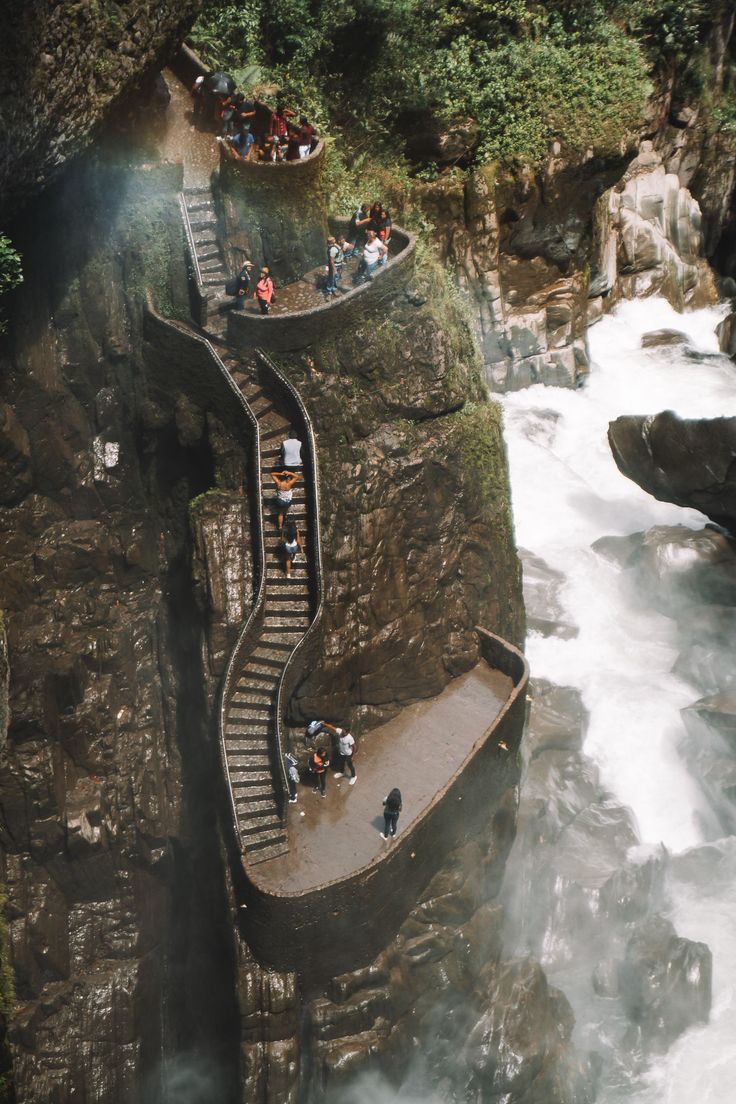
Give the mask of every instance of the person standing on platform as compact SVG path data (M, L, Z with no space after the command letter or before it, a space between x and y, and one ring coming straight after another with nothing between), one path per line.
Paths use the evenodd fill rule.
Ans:
M402 808L402 802L401 793L398 788L393 788L383 801L384 825L384 831L380 836L385 840L396 835L398 818Z
M314 792L316 793L318 789L322 798L326 797L326 782L327 770L330 762L328 753L325 748L320 747L313 752L309 760L309 768L314 776Z
M350 775L349 785L354 785L357 779L357 774L353 760L356 746L354 738L348 729L333 726L327 722L323 722L323 727L332 733L337 745L337 750L341 760L341 769L335 773L335 777L340 777Z

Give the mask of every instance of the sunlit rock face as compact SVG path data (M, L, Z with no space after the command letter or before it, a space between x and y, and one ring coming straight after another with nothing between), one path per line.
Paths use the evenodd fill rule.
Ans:
M698 419L682 419L669 410L653 416L622 416L609 425L609 441L616 464L623 473L656 498L695 508L732 532L736 527L736 418Z
M16 208L55 177L63 164L83 151L115 105L147 77L151 77L181 42L201 7L201 0L149 0L143 3L98 4L97 0L52 4L36 1L5 6L0 49L0 211Z

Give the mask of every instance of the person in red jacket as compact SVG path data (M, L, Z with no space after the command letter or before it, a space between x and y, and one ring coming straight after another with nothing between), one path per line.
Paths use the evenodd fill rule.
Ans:
M273 280L271 279L268 267L264 266L261 270L260 277L255 289L254 296L258 303L262 314L267 315L270 309L271 303L275 301Z

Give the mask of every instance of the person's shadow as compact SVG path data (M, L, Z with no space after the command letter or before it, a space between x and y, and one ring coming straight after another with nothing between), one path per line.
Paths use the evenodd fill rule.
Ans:
M371 823L379 832L384 832L384 819L382 815L375 817Z

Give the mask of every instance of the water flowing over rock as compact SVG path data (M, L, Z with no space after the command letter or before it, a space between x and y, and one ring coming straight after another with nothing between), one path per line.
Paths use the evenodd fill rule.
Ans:
M718 524L732 530L736 529L736 418L727 417L715 419L682 419L669 410L654 416L621 416L609 426L609 441L616 464L623 473L656 498L699 510Z

